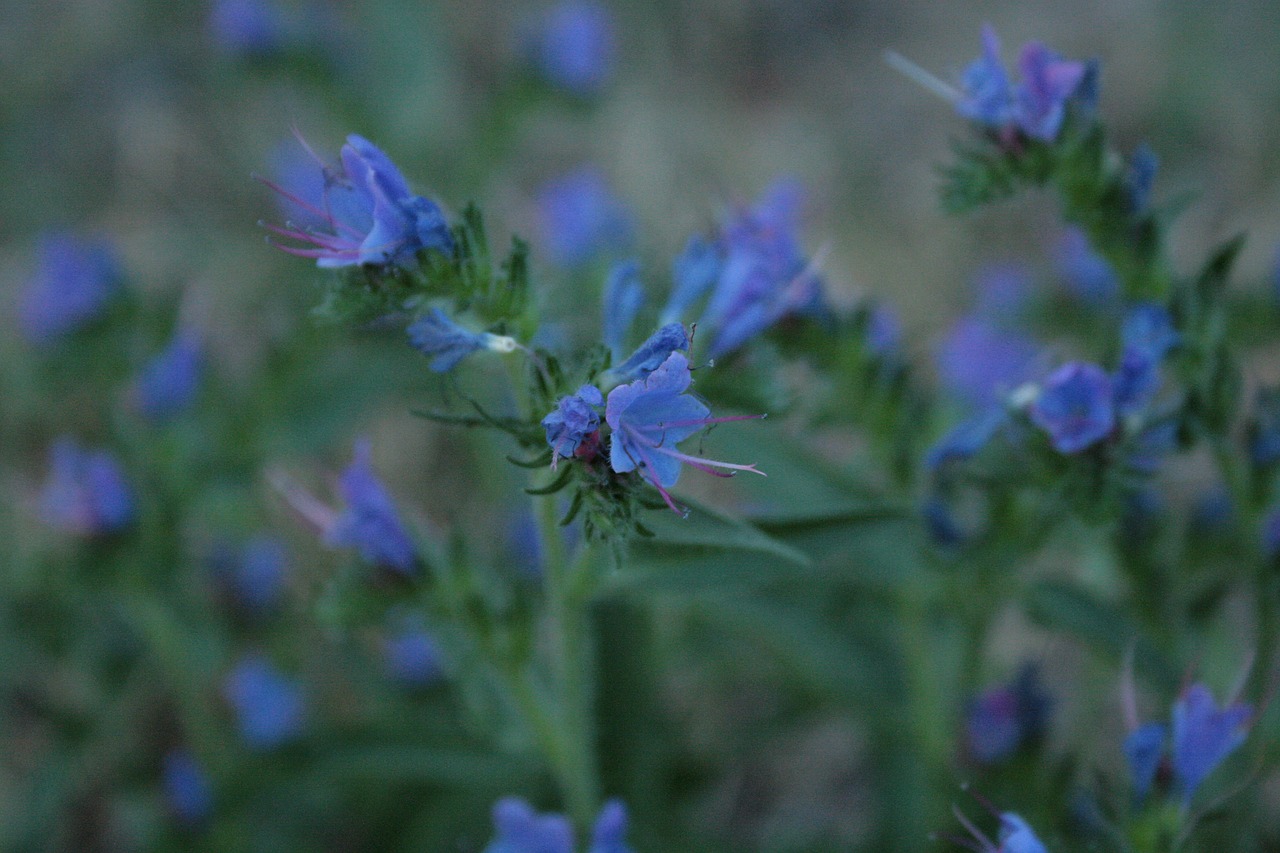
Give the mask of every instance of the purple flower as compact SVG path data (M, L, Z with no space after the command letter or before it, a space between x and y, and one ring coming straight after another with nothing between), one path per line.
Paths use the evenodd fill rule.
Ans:
M1029 408L1029 415L1032 421L1047 433L1054 448L1065 455L1082 451L1110 435L1116 427L1116 416L1111 379L1100 367L1087 363L1074 362L1063 366L1050 375L1039 395Z
M722 259L719 274L702 319L713 332L708 354L713 358L727 354L786 317L798 313L819 313L824 305L821 280L810 261L804 256L795 233L801 201L801 188L791 180L775 183L754 207L738 210L721 228Z
M356 548L364 560L375 565L387 567L409 575L416 570L418 562L416 550L400 519L391 497L372 469L370 442L364 440L356 442L353 462L341 475L339 486L346 507L333 518L325 531L325 542L332 547Z
M405 329L412 347L432 358L429 367L433 372L441 373L450 371L463 359L476 351L485 350L500 353L512 353L518 346L514 338L485 332L474 332L460 325L438 308L432 308Z
M1021 334L1005 330L984 318L969 316L958 321L938 348L936 359L941 383L958 398L973 408L985 409L1001 402L1005 395L1035 376L1039 349L1035 342Z
M27 340L34 345L46 345L85 326L102 314L112 296L120 289L120 270L114 250L107 241L86 239L67 232L48 232L41 238L38 249L39 261L37 271L27 283L19 298L19 317L21 329Z
M600 418L597 408L604 404L604 398L599 389L593 385L583 385L572 395L562 397L553 411L543 418L542 423L546 431L547 441L553 451L553 466L559 457L572 457L587 439L599 429Z
M590 166L580 168L548 182L538 191L536 202L542 243L552 262L559 266L569 268L583 266L605 252L624 250L631 243L633 228L631 217L624 203L612 193L602 173Z
M1000 43L993 27L985 24L982 31L983 54L965 69L961 82L962 93L955 106L960 115L984 126L997 130L1006 128L1016 120L1017 112L1013 88L1000 57Z
M614 472L623 473L638 470L659 492L674 511L680 512L667 490L677 483L682 462L716 476L732 476L715 468L758 472L754 466L721 462L680 453L675 446L709 424L745 419L753 416L711 418L708 407L687 392L692 380L686 356L674 351L660 366L645 378L615 388L607 395L606 420L612 431L610 462Z
M956 816L972 837L972 841L965 839L954 839L959 843L980 853L1048 853L1047 848L1039 840L1025 820L1015 813L1007 812L1000 814L1000 827L996 843L992 840L960 812L956 811Z
M213 794L212 785L204 769L192 753L184 749L173 749L164 756L161 771L162 787L168 806L179 821L189 826L201 824L210 817L213 807Z
M216 46L228 54L248 56L265 56L276 52L282 48L286 37L286 23L283 11L273 0L215 0L208 21L210 33Z
M1224 760L1245 741L1254 712L1248 704L1236 702L1219 709L1209 689L1198 683L1190 686L1173 706L1172 721L1172 752L1173 768L1185 801L1189 801L1202 781Z
M570 0L554 6L543 21L534 46L534 58L541 74L551 85L581 96L594 95L602 89L613 71L616 49L613 17L607 7L599 3Z
M980 763L989 764L1003 760L1024 745L1042 736L1046 727L1052 702L1040 683L1037 668L1029 663L1023 667L1011 684L994 687L981 694L970 704L966 714L965 732L968 751Z
M301 734L305 713L305 704L301 687L296 681L283 675L264 659L251 655L239 662L226 678L223 685L223 694L236 716L242 738L250 748L257 750L273 749L295 739Z
M137 407L145 417L154 422L160 422L170 419L192 404L197 394L204 360L202 347L194 334L179 330L167 347L144 366L134 386L134 397Z
M684 249L673 262L672 275L673 288L667 304L663 310L661 320L662 325L680 321L685 314L711 287L718 279L721 266L721 260L718 248L714 243L698 235L693 235L688 241Z
M106 451L84 450L71 438L61 437L52 444L50 455L50 471L39 497L41 516L47 524L66 533L86 537L101 536L119 532L134 521L136 512L134 492L116 458Z
M1080 228L1072 226L1063 231L1056 246L1055 257L1059 273L1071 294L1082 301L1095 305L1107 304L1116 301L1120 291L1120 282L1109 262L1093 250L1088 237Z
M440 650L433 636L421 625L411 620L405 620L403 624L396 626L383 642L383 651L386 667L392 678L406 686L419 687L430 685L439 679L443 672Z
M568 820L559 814L538 814L523 798L507 797L496 802L493 812L496 835L482 853L574 853L573 830ZM604 805L594 826L591 846L588 853L632 853L625 841L627 818L625 807L619 800L611 800Z
M1153 784L1162 759L1165 739L1167 735L1167 728L1163 723L1149 722L1133 730L1125 739L1123 749L1128 765L1136 799L1140 802L1146 798Z
M644 301L644 291L639 278L639 264L634 260L621 261L613 267L606 280L602 306L603 342L617 357Z
M351 134L341 151L342 173L334 172L316 157L317 166L325 180L321 203L273 182L263 181L286 199L319 219L322 225L310 228L267 226L270 231L308 245L278 247L291 254L316 259L318 267L333 268L356 265L387 265L406 266L414 262L418 252L432 250L452 255L455 243L441 209L433 202L412 193L400 171L382 151L361 136ZM311 188L303 187L300 192L310 192Z
M687 351L689 347L689 337L683 326L678 323L670 323L660 328L644 342L619 366L610 370L614 376L625 381L644 378L657 368L676 350Z

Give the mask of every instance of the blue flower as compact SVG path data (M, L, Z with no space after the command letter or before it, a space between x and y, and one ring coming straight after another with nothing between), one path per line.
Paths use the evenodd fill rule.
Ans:
M1250 705L1237 702L1219 709L1209 689L1201 683L1190 685L1173 706L1172 719L1172 754L1173 768L1185 801L1190 801L1198 787L1208 775L1245 741L1254 714Z
M961 79L962 93L954 105L960 115L986 127L999 130L1007 127L1015 121L1017 109L1012 85L1001 60L998 36L990 25L984 25L982 32L983 51L981 56L967 67Z
M991 405L975 416L962 421L949 430L937 443L930 448L926 456L926 465L934 470L948 461L967 459L975 455L995 437L1008 421L1008 416L1004 408L998 405Z
M1125 188L1128 198L1130 210L1135 214L1143 214L1149 207L1152 188L1160 160L1148 143L1143 142L1136 147L1130 159L1125 176Z
M644 378L657 368L676 350L687 351L689 347L689 337L683 326L678 323L670 323L660 328L644 342L620 365L610 371L616 377L624 381Z
M986 409L1001 402L1006 394L1035 377L1039 348L1033 340L1016 332L1008 331L981 317L969 316L958 321L938 347L936 360L942 385L973 409Z
M1120 282L1114 270L1106 259L1094 251L1086 234L1080 228L1072 226L1063 231L1056 246L1055 258L1059 274L1071 295L1089 304L1102 305L1114 302L1120 294Z
M884 305L875 305L868 312L865 332L867 348L871 354L879 358L887 358L897 353L902 343L902 324L896 312Z
M594 167L583 167L547 182L538 192L536 200L539 230L543 244L552 262L561 267L572 268L584 265L604 253L623 250L631 244L633 228L630 214L625 205L610 189L603 175Z
M283 594L288 568L287 554L283 543L274 537L262 535L246 541L230 568L228 580L237 599L249 609L255 611L265 611L275 606Z
M412 347L432 358L429 368L438 373L448 372L467 356L479 350L486 350L499 353L512 353L518 346L514 338L485 332L474 332L458 324L440 309L433 306L426 315L416 320L405 329Z
M1040 684L1037 666L1026 664L1011 684L998 686L987 690L970 703L966 713L965 733L968 750L978 762L988 764L1003 760L1022 746L1042 736L1045 730L1053 702Z
M1140 802L1149 794L1162 760L1164 744L1168 729L1163 723L1149 722L1133 730L1125 739L1123 749L1129 768L1136 800Z
M1004 320L1015 318L1023 309L1031 292L1033 282L1029 271L1025 265L1014 261L986 266L973 278L978 297L975 314L994 320Z
M196 825L202 823L210 817L213 807L213 792L212 785L204 769L192 753L184 749L174 749L164 755L161 771L162 787L167 804L179 821L187 825Z
M602 89L613 71L616 49L613 18L607 7L599 3L568 0L552 8L544 20L535 44L535 60L542 75L551 85L581 96L594 95Z
M179 331L167 347L144 366L134 386L136 404L143 415L154 423L168 420L192 404L197 394L204 361L203 350L197 338L191 332Z
M397 681L407 686L422 687L436 682L443 673L441 654L435 638L420 624L413 620L405 619L403 623L394 627L383 643L383 654L388 673Z
M679 322L685 314L711 287L719 277L721 265L720 252L715 243L697 235L690 237L683 251L673 260L672 275L673 289L661 316L661 325Z
M626 844L625 837L628 825L628 817L625 807L621 801L615 799L607 802L603 806L593 829L592 845L587 853L632 853L630 846Z
M1063 59L1040 42L1030 42L1022 48L1019 61L1023 80L1017 91L1018 111L1017 124L1028 137L1051 143L1057 138L1066 115L1066 104L1079 87L1085 76L1086 68L1085 63Z
M1116 427L1116 416L1111 378L1099 367L1088 363L1073 362L1063 366L1048 377L1039 395L1029 408L1029 415L1032 421L1047 433L1054 448L1064 454L1077 453L1108 437Z
M257 750L273 749L295 739L301 734L305 713L305 704L301 686L294 680L283 675L264 659L256 656L249 656L239 662L226 678L223 685L223 693L236 716L242 738L250 748Z
M972 842L964 839L956 839L957 842L980 853L1048 853L1047 849L1023 818L1012 812L1000 813L1000 827L996 842L994 842L958 810L954 813L972 837Z
M1121 337L1122 349L1120 365L1114 377L1115 404L1119 415L1126 416L1145 408L1159 388L1161 363L1179 339L1169 312L1162 306L1151 304L1138 304L1129 311L1123 323Z
M455 243L442 211L434 202L412 193L400 171L382 151L361 136L351 134L341 152L343 171L338 175L317 160L317 167L325 179L324 197L320 205L298 193L269 181L264 182L294 204L313 213L324 225L305 230L295 227L266 226L276 234L303 242L307 246L278 246L284 251L298 256L315 258L322 269L358 265L411 265L420 251L434 250L452 256Z
M686 356L679 352L672 352L662 364L645 378L615 388L607 395L606 420L612 431L609 463L616 474L638 470L660 493L671 508L679 512L668 491L678 480L682 462L719 477L732 474L719 472L715 468L759 472L751 465L734 464L696 457L679 452L675 446L707 425L750 417L711 418L708 408L693 396L686 394L692 380Z
M644 291L639 278L639 264L634 259L620 262L614 266L607 277L602 304L602 341L617 357L644 301Z
M584 385L574 394L563 397L558 401L556 409L544 417L541 423L545 428L547 441L553 451L553 466L559 457L572 457L589 437L599 429L600 418L597 408L604 404L604 397L598 388L593 385Z
M356 548L363 559L372 564L389 568L408 574L416 571L418 560L415 547L400 520L392 499L372 469L370 444L366 439L356 443L353 462L341 475L339 487L346 506L327 526L324 540L332 547Z
M560 814L538 814L523 798L507 797L496 802L493 812L496 835L482 853L574 853L573 830L568 820ZM631 853L631 848L626 843L627 816L625 807L619 800L611 800L603 806L593 829L592 840L588 853Z
M286 23L283 11L273 0L215 0L208 21L210 33L217 47L228 54L248 56L264 56L274 53L283 47L287 33Z
M39 501L42 519L50 526L67 533L88 537L107 535L121 531L134 521L136 513L134 492L117 460L109 452L84 450L72 438L62 437L53 442L50 453L50 472L40 493Z
M709 354L713 359L731 352L786 317L798 313L821 314L824 304L822 283L813 265L803 254L795 233L801 199L801 189L795 182L783 181L772 186L756 206L738 211L723 225L721 239L722 259L717 280L701 320L713 331Z
M37 270L20 295L19 319L22 332L29 342L36 345L47 345L87 325L102 314L109 301L119 289L121 276L115 252L107 242L82 238L67 232L48 232L41 238L38 249L39 262Z

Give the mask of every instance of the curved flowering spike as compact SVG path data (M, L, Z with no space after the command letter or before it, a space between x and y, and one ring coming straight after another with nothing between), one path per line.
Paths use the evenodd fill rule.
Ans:
M212 785L203 767L191 752L185 749L173 749L164 756L161 771L162 787L168 807L179 821L189 826L203 823L211 814L213 809L213 794Z
M723 462L687 455L676 450L676 445L704 427L715 423L747 419L760 416L712 418L708 408L694 397L686 394L692 380L687 360L681 352L672 352L662 364L645 378L613 389L607 398L606 419L612 430L610 465L615 472L624 473L637 470L656 487L671 508L679 512L668 491L678 480L682 462L716 476L731 476L733 471L741 470L761 474L754 466ZM729 469L728 473L714 469Z
M228 674L223 686L224 696L236 715L242 737L250 748L261 750L272 749L295 739L301 734L305 713L305 702L300 684L282 674L266 660L256 655L244 659Z
M569 822L564 816L556 814L538 814L526 800L515 797L506 797L498 801L492 809L496 835L482 853L574 853L573 831Z
M574 394L563 397L558 401L556 409L543 418L541 422L545 429L547 441L553 450L552 463L553 469L560 457L572 457L590 436L599 430L600 417L597 408L604 404L603 394L593 385L583 385Z
M1028 413L1032 421L1047 433L1054 448L1061 453L1070 454L1082 451L1110 435L1115 428L1116 419L1111 378L1099 367L1089 363L1074 362L1063 366L1048 377L1039 395L1029 408Z
M1187 688L1173 707L1172 722L1172 750L1173 768L1185 801L1190 801L1198 787L1213 770L1245 741L1253 715L1253 707L1244 703L1235 703L1219 709L1209 689L1202 684L1196 683Z
M675 351L687 351L690 343L688 335L684 327L678 323L670 323L660 328L636 349L634 353L620 365L610 371L615 376L624 381L644 378L657 368Z
M702 297L718 278L721 265L720 253L715 243L697 235L690 237L683 251L673 262L672 275L673 287L667 304L662 311L660 324L664 326L679 321L698 299Z
M644 291L639 278L639 263L632 259L616 263L607 276L602 303L602 341L617 358L627 335L645 299Z
M38 268L19 296L18 314L21 331L26 339L34 345L46 345L85 326L101 314L120 286L120 269L114 250L106 241L89 240L67 232L48 232L41 238L38 248Z
M1017 108L1014 91L1000 57L1000 43L994 28L989 24L984 24L982 32L983 53L964 72L961 83L962 89L961 95L955 102L956 111L962 116L991 129L1000 130L1012 124L1015 119Z
M179 331L167 347L144 366L134 386L135 401L138 408L145 417L154 422L160 422L173 417L192 403L198 391L204 360L203 348L195 335L188 331Z
M391 497L372 469L370 444L366 439L356 442L353 462L341 475L338 488L347 506L333 517L324 532L325 541L332 547L354 547L367 562L411 574L417 567L416 549L401 522Z
M517 342L511 337L484 332L474 332L458 324L440 309L433 307L425 316L418 319L408 326L406 330L411 346L432 358L429 366L432 371L441 373L450 371L464 358L474 352L484 350L500 353L509 353L518 348Z
M1136 800L1140 802L1146 798L1153 784L1162 759L1168 730L1164 723L1150 722L1138 727L1128 734L1122 746L1129 768Z
M434 202L411 193L402 174L384 152L359 135L351 134L341 152L343 175L334 175L324 164L317 164L325 176L325 188L320 205L274 182L263 181L291 202L319 217L328 233L318 230L302 230L292 227L266 226L271 232L302 242L305 246L277 246L290 254L317 259L318 267L331 268L355 265L409 265L419 251L434 250L451 256L455 250L452 234L441 210Z
M630 846L625 842L628 820L624 804L619 800L614 799L605 803L594 826L592 844L587 853L632 853Z
M136 513L134 492L117 460L109 452L84 450L70 437L61 437L54 442L50 451L50 471L39 497L41 517L50 526L67 533L87 537L102 536L120 531L132 523Z
M1022 81L1017 90L1017 124L1028 137L1050 143L1057 138L1066 115L1066 104L1085 78L1086 63L1063 59L1040 42L1031 42L1023 47L1019 59Z

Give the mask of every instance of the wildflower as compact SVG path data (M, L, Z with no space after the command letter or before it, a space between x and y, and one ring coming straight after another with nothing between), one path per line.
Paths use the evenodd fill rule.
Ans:
M264 612L275 606L283 593L288 569L287 553L282 542L272 536L261 535L250 539L237 549L230 549L225 546L220 547L214 556L214 566L221 580L226 583L237 601L251 611Z
M50 472L38 498L42 519L52 527L71 534L87 537L102 536L118 532L133 523L136 512L134 492L117 460L108 451L83 450L72 438L62 437L53 442L50 453Z
M798 185L791 182L779 182L769 189L762 200L753 207L738 210L722 227L721 239L722 257L719 274L702 319L713 332L708 354L713 358L727 354L786 317L798 313L819 313L823 307L822 283L811 262L805 258L795 234L801 195Z
M304 246L277 246L290 254L317 259L318 267L333 268L356 265L408 266L421 251L436 251L452 256L455 243L443 214L435 202L412 193L400 171L382 151L360 135L351 134L341 151L342 173L333 172L313 155L326 181L321 205L271 181L263 181L287 200L318 217L324 230L318 227L304 230L293 226L265 226L274 233L303 242Z
M208 21L209 30L215 45L225 53L244 56L266 56L278 51L283 47L287 32L286 23L283 11L274 0L215 0Z
M644 302L644 293L639 277L639 265L634 259L617 263L607 277L602 305L603 311L603 330L602 341L617 357L625 338Z
M941 383L963 402L976 409L985 409L1001 402L1004 396L1034 376L1039 349L1035 342L1020 333L1009 331L982 317L970 316L958 321L938 347L936 359Z
M1202 684L1194 684L1185 690L1173 707L1172 718L1172 754L1173 768L1185 801L1189 802L1198 787L1212 771L1245 741L1254 712L1250 705L1234 701L1219 710L1209 689Z
M720 253L715 243L695 234L688 241L685 247L673 262L672 273L673 288L668 301L662 312L660 324L665 325L676 322L708 291L718 278L721 265Z
M534 46L534 60L543 77L554 86L580 96L594 95L602 89L613 71L616 49L613 19L607 7L600 3L569 0L554 7L544 20Z
M184 749L175 749L168 752L163 759L161 772L162 786L166 802L176 818L188 826L198 825L208 819L213 810L213 793L211 783L204 769L192 753Z
M405 329L412 347L432 358L429 366L432 371L442 373L453 369L462 359L476 351L485 350L500 353L509 353L518 348L517 342L511 337L484 332L474 332L458 324L440 309L432 307L426 315L416 320Z
M1021 49L1019 60L1022 82L1014 87L1000 60L1000 45L993 28L988 25L983 28L983 55L964 72L961 91L955 101L956 110L963 116L998 133L1007 134L1017 129L1030 138L1051 143L1057 138L1066 115L1067 104L1086 77L1086 65L1082 62L1065 60L1039 42L1030 42Z
M1160 378L1159 372L1160 364L1179 339L1168 310L1156 304L1139 304L1130 310L1123 323L1121 335L1122 349L1120 365L1114 377L1116 409L1119 415L1126 416L1146 406L1158 390Z
M1003 760L1024 745L1042 736L1046 727L1052 703L1039 681L1038 670L1033 664L1026 664L1011 684L990 688L971 702L966 714L966 741L970 754L980 763L988 764Z
M440 652L436 640L423 626L411 620L404 620L403 624L395 626L383 642L383 654L386 667L392 678L407 686L422 687L437 681L443 672Z
M1158 157L1150 146L1144 142L1137 146L1130 158L1124 181L1130 209L1135 214L1143 214L1149 207L1152 187L1159 163Z
M1029 415L1032 421L1047 433L1054 448L1065 455L1082 451L1110 435L1117 425L1111 378L1100 368L1090 363L1072 362L1060 368L1048 377L1041 392L1029 408Z
M1113 268L1103 257L1093 250L1088 237L1080 228L1072 226L1064 230L1058 240L1055 252L1055 257L1058 271L1071 295L1089 304L1103 305L1116 301L1120 291L1120 282Z
M657 368L675 351L687 351L690 343L688 334L680 323L670 323L660 328L644 342L621 364L610 371L614 376L625 381L644 378Z
M561 267L572 268L583 266L604 252L624 250L631 243L633 227L630 215L624 203L613 194L602 174L594 167L582 167L548 182L538 191L536 203L542 242L552 262Z
M1154 782L1162 760L1164 743L1167 735L1167 726L1158 722L1149 722L1135 729L1127 735L1122 748L1128 765L1136 799L1140 802L1146 798Z
M144 366L134 386L134 397L138 408L145 417L154 422L166 421L193 403L197 393L204 360L202 347L193 333L179 330L167 347Z
M495 803L493 813L496 835L482 853L574 853L573 830L568 820L559 814L539 814L523 799L508 796ZM593 829L592 840L588 853L631 853L631 849L626 843L627 816L625 807L619 800L611 800L603 806Z
M972 837L972 840L955 838L950 839L980 853L1048 853L1048 849L1037 837L1025 820L1015 813L1011 812L999 813L1000 827L995 843L959 810L954 810L955 815Z
M604 397L598 388L593 385L583 385L572 395L565 396L558 401L556 409L543 418L542 423L546 431L547 441L553 451L553 467L559 458L573 456L590 436L599 430L600 417L597 408L604 404Z
M120 289L120 271L115 252L107 241L86 239L67 232L54 232L43 235L38 248L39 263L36 273L27 283L19 298L19 318L21 330L28 341L35 345L46 345L84 327L102 314L112 296Z
M753 466L722 462L684 454L674 447L704 427L716 423L752 418L757 416L711 418L708 408L693 396L686 394L692 380L686 356L679 352L672 352L660 366L645 378L615 388L607 395L606 420L612 431L610 463L614 472L623 473L638 470L659 492L673 510L679 512L668 491L678 480L682 462L716 476L732 476L731 472L739 470L762 474ZM731 470L721 473L716 468Z
M297 738L301 733L305 712L305 705L301 686L295 681L286 677L265 660L255 655L242 659L224 680L223 695L235 713L242 737L249 747L256 750L272 749Z
M879 358L887 358L896 353L901 345L902 337L902 324L896 312L884 305L875 305L868 311L865 333L866 344L870 353Z
M1001 60L998 36L990 25L985 25L982 32L982 55L967 67L962 77L962 91L955 103L956 110L962 116L989 128L998 129L1006 128L1016 120L1017 108L1011 82Z
M1008 419L1006 411L1001 406L990 406L975 416L962 421L945 434L926 454L926 463L929 468L936 469L947 461L966 459L975 455L992 440L1007 423Z
M1007 262L987 266L979 270L973 279L977 295L976 315L994 320L1015 319L1022 310L1032 289L1032 279L1029 271L1022 263Z

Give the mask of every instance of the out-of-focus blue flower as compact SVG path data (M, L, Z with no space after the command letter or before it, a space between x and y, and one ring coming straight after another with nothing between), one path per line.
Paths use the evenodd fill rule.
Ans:
M971 458L990 442L1008 421L1007 413L1003 407L993 404L975 416L962 421L946 433L926 454L926 463L929 468L934 469L949 461Z
M695 234L689 239L680 255L673 261L672 276L673 287L668 302L661 315L661 325L679 322L698 300L708 291L718 278L721 265L720 253L715 243Z
M1000 43L993 27L985 24L982 31L983 52L981 56L967 67L961 80L962 94L956 103L956 110L960 115L988 128L999 130L1008 127L1016 120L1017 106L1012 85L1000 57Z
M866 342L869 352L879 358L886 358L896 353L901 345L902 337L902 325L897 313L890 308L883 305L876 305L868 313L866 329Z
M742 417L711 418L708 407L686 392L693 381L686 357L678 351L670 354L663 364L643 379L614 388L607 397L606 420L612 431L610 463L614 472L623 473L637 470L654 485L673 510L679 511L667 492L678 480L682 463L719 476L732 476L715 468L758 472L753 465L742 465L701 458L678 452L676 445L712 423L746 419Z
M639 263L633 259L617 263L607 276L602 304L602 341L617 357L644 301L644 292L639 276Z
M967 709L965 724L966 743L969 753L980 763L988 764L1004 760L1022 746L1043 735L1053 703L1040 683L1037 666L1028 664L1021 669L1012 683L991 688L972 701Z
M53 443L50 453L50 471L39 496L40 516L50 526L67 533L88 537L107 535L121 531L134 521L136 511L134 491L117 459L107 451L85 450L69 437L60 437Z
M275 606L282 596L288 572L287 552L283 543L275 537L261 535L248 540L243 546L232 568L229 579L237 599L253 611L265 611Z
M205 770L192 753L184 749L173 749L163 757L161 772L162 787L166 803L179 821L189 826L200 824L209 818L213 809L213 788Z
M493 814L496 835L482 853L574 853L573 830L568 820L560 814L538 814L523 798L505 797L495 804ZM611 800L604 805L593 828L592 843L587 853L631 853L631 848L626 843L627 816L625 806L618 800Z
M631 245L633 230L632 218L626 206L610 189L602 173L594 167L584 166L545 183L537 193L536 202L541 241L552 262L559 266L569 268L579 267L606 253L624 251Z
M1111 378L1099 367L1089 363L1071 362L1058 369L1047 378L1039 395L1029 408L1028 413L1032 421L1047 433L1054 448L1064 454L1078 453L1109 436L1116 427L1116 416Z
M342 173L338 175L317 159L316 167L325 179L322 203L318 206L314 200L273 182L263 181L292 203L316 216L322 224L311 228L267 226L274 233L302 242L305 246L278 246L287 253L316 259L318 267L333 268L355 265L411 265L420 251L435 250L451 256L455 244L444 214L433 201L413 194L401 173L387 155L362 136L351 134L341 151Z
M604 404L604 397L595 385L583 385L575 394L562 397L554 410L543 418L541 422L546 431L547 441L553 451L553 463L557 458L573 456L587 439L598 430L600 421L598 407Z
M332 547L356 548L363 559L372 564L389 568L408 574L416 570L418 562L416 550L400 519L391 497L373 471L371 460L371 445L366 439L356 442L353 462L341 475L339 488L346 507L332 519L325 532L325 541Z
M972 842L962 839L956 840L979 853L1048 853L1047 848L1039 840L1025 820L1015 813L1007 812L1000 814L1000 828L995 843L961 813L957 811L956 816L972 837Z
M283 9L273 0L214 0L208 21L210 34L216 46L225 53L244 56L265 56L276 52L283 48L287 35L287 23Z
M1134 437L1128 448L1127 464L1135 470L1144 473L1154 473L1165 458L1177 449L1178 439L1178 423L1172 419L1162 419L1146 427Z
M443 673L441 653L438 644L430 632L415 620L405 619L402 624L395 625L383 643L383 653L387 669L392 678L404 685L412 687L424 687L438 681Z
M297 738L301 734L305 715L305 702L301 685L296 681L285 676L262 657L250 656L240 661L225 679L223 686L224 696L235 714L242 738L251 749L266 750L281 746Z
M1093 305L1104 305L1114 302L1120 294L1120 282L1114 270L1106 259L1094 251L1087 236L1083 230L1073 226L1065 229L1058 240L1055 252L1055 259L1059 273L1068 290L1074 297Z
M1018 113L1018 125L1028 137L1051 143L1057 138L1066 115L1066 105L1085 77L1086 63L1064 59L1040 42L1031 42L1023 47L1019 60L1023 83L1017 89Z
M462 326L452 319L439 308L433 307L405 329L412 347L432 358L429 367L433 372L441 373L450 371L463 359L476 351L485 350L500 353L512 353L518 346L514 338L485 332L475 332Z
M644 378L663 363L673 351L687 351L689 347L689 337L683 326L678 323L670 323L660 328L645 341L621 364L610 371L613 375L624 381Z
M590 96L600 92L612 74L617 50L613 16L604 4L582 0L568 0L553 7L542 22L534 47L534 59L541 74L551 85L579 96Z
M34 345L46 345L83 327L101 315L111 298L120 288L120 269L114 250L107 241L86 239L68 232L47 232L38 243L38 268L19 296L19 326L27 340Z
M721 243L723 255L718 278L701 320L712 330L712 340L708 352L713 359L731 352L786 317L798 313L822 313L824 302L822 282L810 261L804 256L796 234L802 197L801 187L794 181L780 181L772 186L756 206L738 210L722 227Z
M204 361L203 347L192 332L180 330L165 349L144 365L134 387L136 405L144 416L154 422L165 421L178 414L193 403L198 392Z
M1126 416L1146 407L1159 388L1161 363L1179 339L1168 310L1156 304L1139 304L1130 309L1123 322L1121 337L1122 347L1121 362L1114 378L1115 405L1120 416Z
M1163 723L1151 722L1143 725L1130 732L1123 743L1123 749L1129 768L1136 800L1140 802L1146 798L1153 784L1163 756L1164 745L1167 734L1167 728Z
M988 265L977 272L974 278L974 286L977 293L976 315L989 319L1002 320L1015 318L1023 309L1032 290L1033 281L1030 272L1024 264L1013 262Z
M936 358L940 379L944 387L963 402L976 409L984 409L1001 402L1005 395L1036 375L1039 349L1035 342L1022 334L1002 329L985 318L970 316L959 320L939 345Z
M1131 157L1126 171L1125 186L1131 211L1136 214L1143 214L1149 207L1152 189L1159 163L1158 157L1154 151L1147 143L1143 142L1137 146Z
M1189 801L1205 778L1245 741L1254 712L1249 704L1236 702L1219 709L1209 689L1201 683L1190 685L1174 705L1172 716L1172 751L1173 769L1185 801Z

